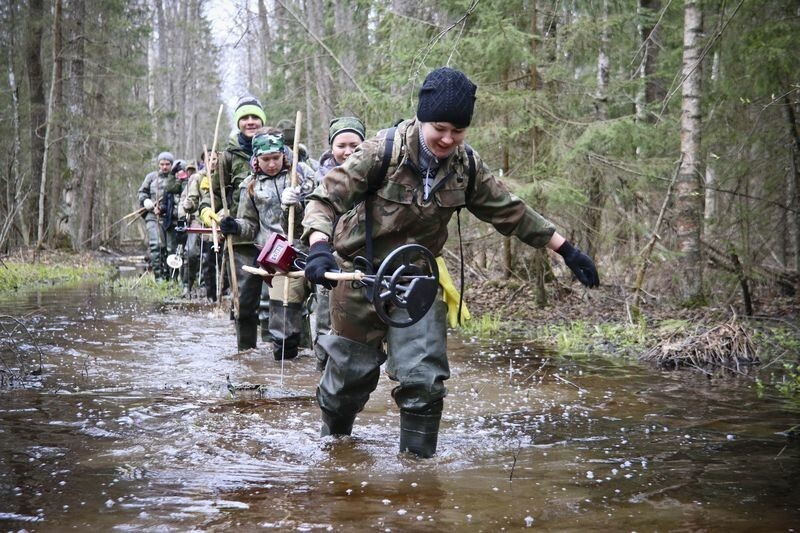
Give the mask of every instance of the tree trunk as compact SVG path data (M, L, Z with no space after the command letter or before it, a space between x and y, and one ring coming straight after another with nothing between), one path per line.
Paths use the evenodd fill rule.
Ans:
M545 285L545 274L549 268L547 251L543 249L534 250L531 269L534 280L536 305L540 308L544 308L547 304L547 295ZM538 83L537 61L538 57L537 42L538 37L537 2L533 0L530 5L531 13L530 27L531 37L531 60L529 73L530 92L535 93L539 90ZM539 131L535 124L531 126L530 135L531 161L531 169L535 169L538 163L539 141ZM537 197L537 205L545 206L543 199Z
M170 61L169 44L168 40L169 26L164 10L163 0L155 0L156 12L156 26L158 37L158 56L155 69L157 85L163 88L163 94L156 96L161 100L156 102L156 109L160 109L162 118L161 127L162 138L159 139L160 143L168 143L176 138L172 127L174 121L170 119L169 112L175 109L173 78L169 75Z
M716 156L709 147L706 154L706 160L704 176L704 197L705 201L704 210L704 229L707 240L715 231L717 212L717 196L716 191L717 187ZM710 80L712 90L719 81L719 76L720 54L719 50L715 50L713 56ZM713 121L714 108L712 104L707 121L710 125Z
M28 72L30 111L30 153L32 184L32 190L39 192L43 161L42 156L44 152L44 128L46 120L46 109L41 52L44 18L44 11L43 0L30 0L27 28L28 34L28 41L26 47L26 61ZM27 246L30 242L30 233L26 222L21 218L23 238ZM33 213L33 209L27 212Z
M59 237L58 230L59 205L64 183L64 158L63 139L66 129L64 117L64 62L63 31L64 19L62 5L62 0L56 0L57 10L54 20L53 48L54 52L54 72L53 79L55 87L53 106L54 113L52 119L48 116L48 128L52 130L51 138L53 145L50 150L50 184L47 194L47 223L45 231L50 236L49 241Z
M585 211L584 218L586 226L586 250L588 255L592 257L597 256L597 240L601 233L602 213L605 196L603 189L603 174L589 161L588 205ZM595 112L595 120L604 122L608 117L609 56L608 51L609 46L608 25L608 0L602 0L601 26L597 66L597 85L594 102Z
M510 237L505 237L502 239L503 259L503 279L510 279L512 274L513 265L512 244ZM503 176L508 174L510 167L510 150L509 143L502 143L502 166L501 171ZM509 73L507 67L503 73L503 89L506 93L509 89ZM503 117L504 126L509 132L510 123L508 113L505 113Z
M642 57L639 69L639 77L643 81L641 94L637 96L637 119L654 123L655 117L646 113L647 106L655 102L662 101L666 94L662 82L655 77L656 65L660 49L663 45L660 41L661 30L652 23L645 24L640 22L638 26L642 49ZM644 13L655 14L661 11L661 0L639 0L637 10L640 15Z
M338 87L343 90L355 90L347 75L347 72L353 73L358 72L358 67L356 53L356 47L348 44L350 39L357 41L359 32L355 25L357 4L352 0L339 0L333 3L334 26L335 30L339 37L337 41L341 43L339 57L345 69L338 73L337 80Z
M317 119L317 127L319 132L327 132L329 122L332 117L332 102L336 102L335 96L332 92L332 79L328 56L319 52L313 54L313 60L317 97L316 115ZM306 7L307 21L310 31L320 39L324 41L326 37L324 3L313 0L309 0ZM327 135L320 134L320 139L325 138L323 146L327 144Z
M14 70L13 45L13 34L12 34L7 52L8 58L8 79L12 108L12 121L13 139L7 184L5 192L6 210L3 214L3 223L0 229L0 251L6 252L7 239L17 217L21 210L24 199L22 190L24 183L24 179L20 174L20 165L19 161L21 149L21 145L19 93ZM13 28L13 14L11 20Z
M794 109L794 104L788 95L783 96L784 103L782 107L791 142L790 149L790 170L787 181L788 203L787 213L790 218L790 222L787 226L787 233L794 236L794 269L800 272L800 131ZM800 293L800 286L797 291Z
M259 35L261 50L261 63L264 83L262 89L264 94L268 94L270 90L269 81L272 75L273 69L271 58L272 43L271 40L271 26L266 6L264 0L258 0L258 11L260 24Z
M86 146L86 132L84 83L85 71L85 49L84 22L86 15L85 0L71 0L71 38L69 72L67 88L67 121L70 125L67 135L67 177L61 199L59 223L59 231L70 235L73 248L80 249L79 226L80 193L83 180Z
M38 203L37 238L37 248L42 247L45 238L47 203L47 182L48 158L51 146L52 127L55 122L53 115L54 114L57 86L60 85L59 58L61 54L60 24L61 16L61 0L55 0L55 5L53 21L53 67L51 71L51 79L45 125L44 147L42 154L42 164Z
M699 168L701 140L701 112L700 108L701 86L700 38L702 33L702 13L699 8L697 0L684 0L684 45L682 75L683 81L682 87L681 142L682 163L676 186L676 201L677 215L676 226L678 250L681 254L679 279L681 296L685 304L691 306L702 305L704 300L702 260L700 245L703 213L702 196L699 179L702 174Z

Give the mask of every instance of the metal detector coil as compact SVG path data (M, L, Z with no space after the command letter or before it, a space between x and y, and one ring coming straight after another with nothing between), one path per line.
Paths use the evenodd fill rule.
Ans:
M352 273L330 272L325 274L325 278L337 281L352 281L355 287L366 288L368 297L380 319L389 326L399 328L408 327L416 323L429 311L438 296L439 270L433 255L426 247L416 244L408 244L399 247L389 254L380 264L375 274L366 274L358 270ZM269 284L274 275L285 275L289 277L300 277L304 275L301 269L305 267L305 258L291 247L284 237L274 233L259 254L258 262L263 268L243 266L243 270L264 277ZM395 313L396 309L404 310L406 313Z
M179 245L176 253L168 255L166 259L166 263L171 269L176 270L182 267L183 263L182 252L183 254L183 245Z
M439 272L434 256L426 247L416 244L407 244L396 249L385 258L374 276L366 277L361 283L371 284L371 300L377 314L386 325L399 328L411 326L420 320L430 309L437 298ZM406 310L408 316L404 318L390 316L393 307Z

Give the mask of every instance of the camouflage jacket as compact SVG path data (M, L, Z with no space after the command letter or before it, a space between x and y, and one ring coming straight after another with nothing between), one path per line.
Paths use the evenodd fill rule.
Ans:
M332 169L309 197L303 221L305 242L315 229L332 237L333 247L343 258L351 260L356 256L364 254L365 236L365 206L370 205L373 222L372 236L375 262L380 261L400 245L415 243L425 246L435 255L440 254L448 236L447 225L456 209L464 207L480 219L491 224L503 235L514 235L533 247L545 247L555 230L554 226L513 194L492 173L477 153L473 151L476 171L474 179L469 178L469 158L463 145L441 163L433 183L431 197L424 203L422 199L422 181L418 170L419 156L419 124L414 118L397 125L391 161L386 176L378 176L383 159L385 139L379 136L363 142L343 164ZM369 202L364 202L370 190L375 192Z
M288 228L288 210L284 211L281 207L281 195L285 189L291 185L291 169L287 166L278 175L271 177L264 174L251 174L241 183L240 192L240 200L238 204L237 220L241 227L241 232L236 238L235 244L254 243L260 246L266 242L272 232L277 232L286 236ZM301 187L309 192L313 189L314 184L313 179L314 173L312 169L304 163L299 163L297 173L297 182ZM301 222L303 215L303 208L296 208L295 215L295 240L299 239L302 232ZM301 244L296 241L295 246Z
M192 222L197 213L200 201L200 181L203 176L202 171L195 173L189 177L184 187L180 197L181 199L178 211L179 218L186 218L188 223Z
M214 195L214 206L217 213L221 214L223 210L222 199L220 192L220 171L224 169L224 174L227 206L230 214L234 215L238 212L239 194L241 183L251 173L250 160L250 155L241 148L238 142L238 134L230 136L224 152L220 154L218 167L212 176L212 184L211 191ZM200 212L206 207L212 207L209 190L203 189L199 208Z
M154 171L147 174L138 190L138 202L140 207L143 207L144 200L150 198L162 211L158 217L159 219L164 216L164 212L165 201L168 197L167 195L172 194L173 205L172 218L172 224L177 221L180 190L175 191L175 181L169 173L164 174ZM144 216L146 221L157 220L156 214L151 211L147 211Z

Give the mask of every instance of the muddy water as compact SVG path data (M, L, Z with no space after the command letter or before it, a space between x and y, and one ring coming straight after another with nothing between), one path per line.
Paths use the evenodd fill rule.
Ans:
M146 304L93 287L17 297L0 303L0 313L23 317L44 352L44 376L25 387L0 392L0 531L55 531L90 528L98 531L277 530L491 531L533 529L557 531L791 531L800 527L800 443L780 433L796 424L800 416L777 398L758 399L751 382L658 371L629 362L587 357L555 361L524 340L483 343L451 336L452 371L437 457L421 461L397 454L399 413L390 398L391 383L385 377L356 423L352 440L321 439L314 389L319 377L310 354L283 365L261 352L236 353L231 323L204 306L185 307ZM261 385L261 390L229 390L228 377L232 386Z

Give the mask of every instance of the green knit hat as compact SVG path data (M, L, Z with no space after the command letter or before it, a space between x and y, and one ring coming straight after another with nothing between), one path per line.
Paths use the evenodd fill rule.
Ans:
M345 116L332 119L329 125L329 144L332 144L334 138L341 133L348 132L356 133L361 139L363 141L365 137L366 130L362 121L356 117L350 116Z
M238 128L239 120L248 115L253 115L261 119L262 125L266 124L266 116L260 101L256 97L249 95L239 98L234 114L235 122Z

